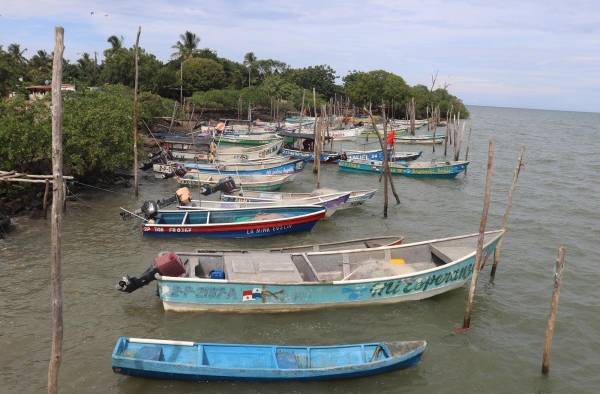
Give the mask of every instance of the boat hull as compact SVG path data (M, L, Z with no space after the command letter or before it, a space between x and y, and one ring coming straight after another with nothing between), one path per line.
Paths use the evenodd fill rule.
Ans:
M264 221L253 221L245 223L238 223L195 225L176 224L172 225L166 224L157 224L143 223L142 228L143 236L168 237L186 237L195 236L215 238L251 238L271 236L298 232L309 231L313 228L317 221L321 220L325 215L326 211L322 209L314 213L293 217Z
M158 340L130 339L120 337L112 353L112 369L116 373L132 376L161 379L203 381L215 380L220 381L294 381L323 380L360 377L373 375L414 366L419 362L427 345L425 341L367 343L332 346L318 346L238 345L227 345Z
M467 169L468 161L455 164L439 165L427 167L395 166L390 162L390 170L393 175L400 175L408 177L421 178L454 178L459 174L463 172ZM339 161L339 169L348 172L361 172L382 173L382 165L379 163L369 163L345 161Z
M395 303L425 299L462 287L471 276L475 262L474 252L461 259L429 270L396 277L344 281L296 283L284 284L278 283L232 282L225 280L216 280L188 278L158 277L158 290L165 310L182 312L202 311L252 313L259 312L288 312L336 307L352 307L366 305ZM484 245L484 259L492 256L503 233L501 231ZM260 289L261 298L244 301L243 293L256 288Z
M305 166L305 162L302 160L295 160L284 163L260 166L261 168L250 169L249 167L244 166L224 165L226 166L214 165L207 165L192 163L187 163L183 164L183 167L188 170L196 170L202 173L213 173L225 175L272 175L289 174L299 172L303 170Z

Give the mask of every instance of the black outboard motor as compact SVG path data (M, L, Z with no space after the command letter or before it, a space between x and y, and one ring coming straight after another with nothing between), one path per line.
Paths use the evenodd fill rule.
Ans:
M155 257L151 266L138 277L130 277L126 275L118 282L117 289L123 292L130 293L146 285L154 280L157 273L164 276L178 277L185 273L185 269L178 255L173 252L166 252Z
M219 191L228 194L234 191L237 187L233 178L229 176L221 179L219 181L215 186L207 185L203 185L203 189L202 194L205 195L209 195Z
M155 219L157 214L158 214L159 206L158 202L150 201L145 201L141 207L141 211L146 219Z

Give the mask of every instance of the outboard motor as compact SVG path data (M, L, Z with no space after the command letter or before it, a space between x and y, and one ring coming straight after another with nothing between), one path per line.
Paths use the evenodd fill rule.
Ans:
M213 186L209 185L203 185L202 188L203 189L201 193L204 195L209 195L219 191L228 194L232 192L238 188L233 178L229 176L230 177L221 178L217 184Z
M157 273L163 276L177 277L185 273L185 269L178 255L173 252L166 252L155 257L151 266L138 277L130 277L126 275L118 282L117 289L123 292L130 293L146 285L154 280Z
M159 209L159 205L157 202L151 201L145 201L141 207L141 211L146 219L155 219Z

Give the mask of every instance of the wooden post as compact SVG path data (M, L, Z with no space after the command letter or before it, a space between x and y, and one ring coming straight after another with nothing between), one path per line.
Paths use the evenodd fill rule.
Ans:
M384 218L387 218L388 204L388 176L390 176L389 171L388 160L387 137L387 120L386 116L385 107L383 103L382 104L383 130L383 140L384 144L383 155L383 166L382 170L384 181L384 203L383 214Z
M43 203L44 219L48 218L47 217L47 213L48 203L47 205L48 199L49 185L49 181L50 180L46 179L45 184L44 195L43 199Z
M64 42L64 29L60 27L55 27L55 42L52 75L52 104L51 108L52 118L52 157L53 179L53 195L51 215L51 277L52 333L52 343L48 371L48 394L54 394L58 392L58 380L60 365L62 357L63 325L63 307L61 261L62 257L61 246L62 221L64 193L62 135L62 92L61 94Z
M560 293L560 289L565 260L565 250L564 246L560 246L556 263L554 278L554 284L551 301L551 306L546 328L542 367L542 374L547 375L549 372L549 364L555 324Z
M474 266L468 295L466 301L466 306L462 329L465 330L469 329L471 318L478 276L482 264L483 256L483 248L486 225L491 198L491 188L493 161L493 155L494 141L490 140L488 148L488 158L484 194L484 201L482 214L480 224L476 253L476 260Z
M472 129L470 127L468 133L466 150L465 155L465 161L468 161L470 146L471 133ZM465 168L465 175L466 177L467 173L468 168Z
M304 111L305 97L305 91L303 88L302 94L302 98L300 116L300 121L299 126L298 133L301 133L302 129L303 115Z
M138 29L136 40L134 48L135 52L135 68L134 87L133 110L133 151L134 159L133 164L134 186L134 193L137 198L139 194L138 165L138 154L137 150L138 128L138 119L139 115L138 100L138 86L139 64L139 40L141 32L141 26L139 26Z
M515 190L519 174L522 167L522 162L525 150L525 146L522 146L514 169L512 181L510 189L509 189L507 205L505 211L502 222L502 229L506 232L507 228L508 220L512 207L512 202L513 194ZM493 282L495 276L501 253L501 249L503 241L503 238L501 238L497 245L494 255L494 259L490 275L490 281Z
M320 168L320 129L317 128L317 115L316 96L316 92L314 87L313 90L313 96L314 118L313 130L314 142L313 148L314 154L313 169L313 173L319 174ZM317 179L317 188L319 188L319 182Z
M378 130L376 126L374 118L370 109L368 111L364 106L363 109L364 112L369 115L375 133L378 138L382 152L387 152L387 141L384 142L379 134ZM398 205L400 202L399 197L395 189L395 186L392 180L391 172L389 166L389 162L387 166L381 170L383 171L387 171L389 176L388 177L389 184Z

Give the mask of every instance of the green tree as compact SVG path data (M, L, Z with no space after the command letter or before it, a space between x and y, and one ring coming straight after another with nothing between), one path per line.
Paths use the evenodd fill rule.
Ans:
M184 32L186 33L180 35L180 39L172 48L177 50L172 55L173 58L187 59L195 55L198 51L198 45L200 42L200 38L196 34L189 31Z
M108 37L107 41L111 46L111 48L109 48L104 51L104 55L106 58L110 57L113 53L117 52L122 49L123 49L123 44L124 40L123 35L119 37L115 35L110 35L112 36Z
M311 90L313 87L319 93L327 97L332 97L337 92L337 88L335 84L336 74L335 70L331 67L327 65L317 65L299 69L290 70L287 76L290 80L300 87Z
M356 104L360 106L367 106L371 103L373 106L377 107L381 105L382 101L389 105L393 100L395 104L400 105L406 101L408 96L409 87L401 77L392 73L382 70L375 70L377 71L363 72L354 71L348 74L344 79L344 87L346 95Z
M35 55L32 56L28 63L28 79L34 83L43 84L51 80L52 68L52 57L44 50L38 50Z
M226 86L225 73L222 65L216 61L205 58L195 58L191 57L183 62L183 73L184 77L183 84L185 90L190 92L199 91L203 91L211 89L218 89Z
M248 87L250 87L252 81L251 76L252 72L255 68L255 66L257 59L254 53L253 52L249 52L244 55L244 59L243 63L246 68L247 68L248 74Z

